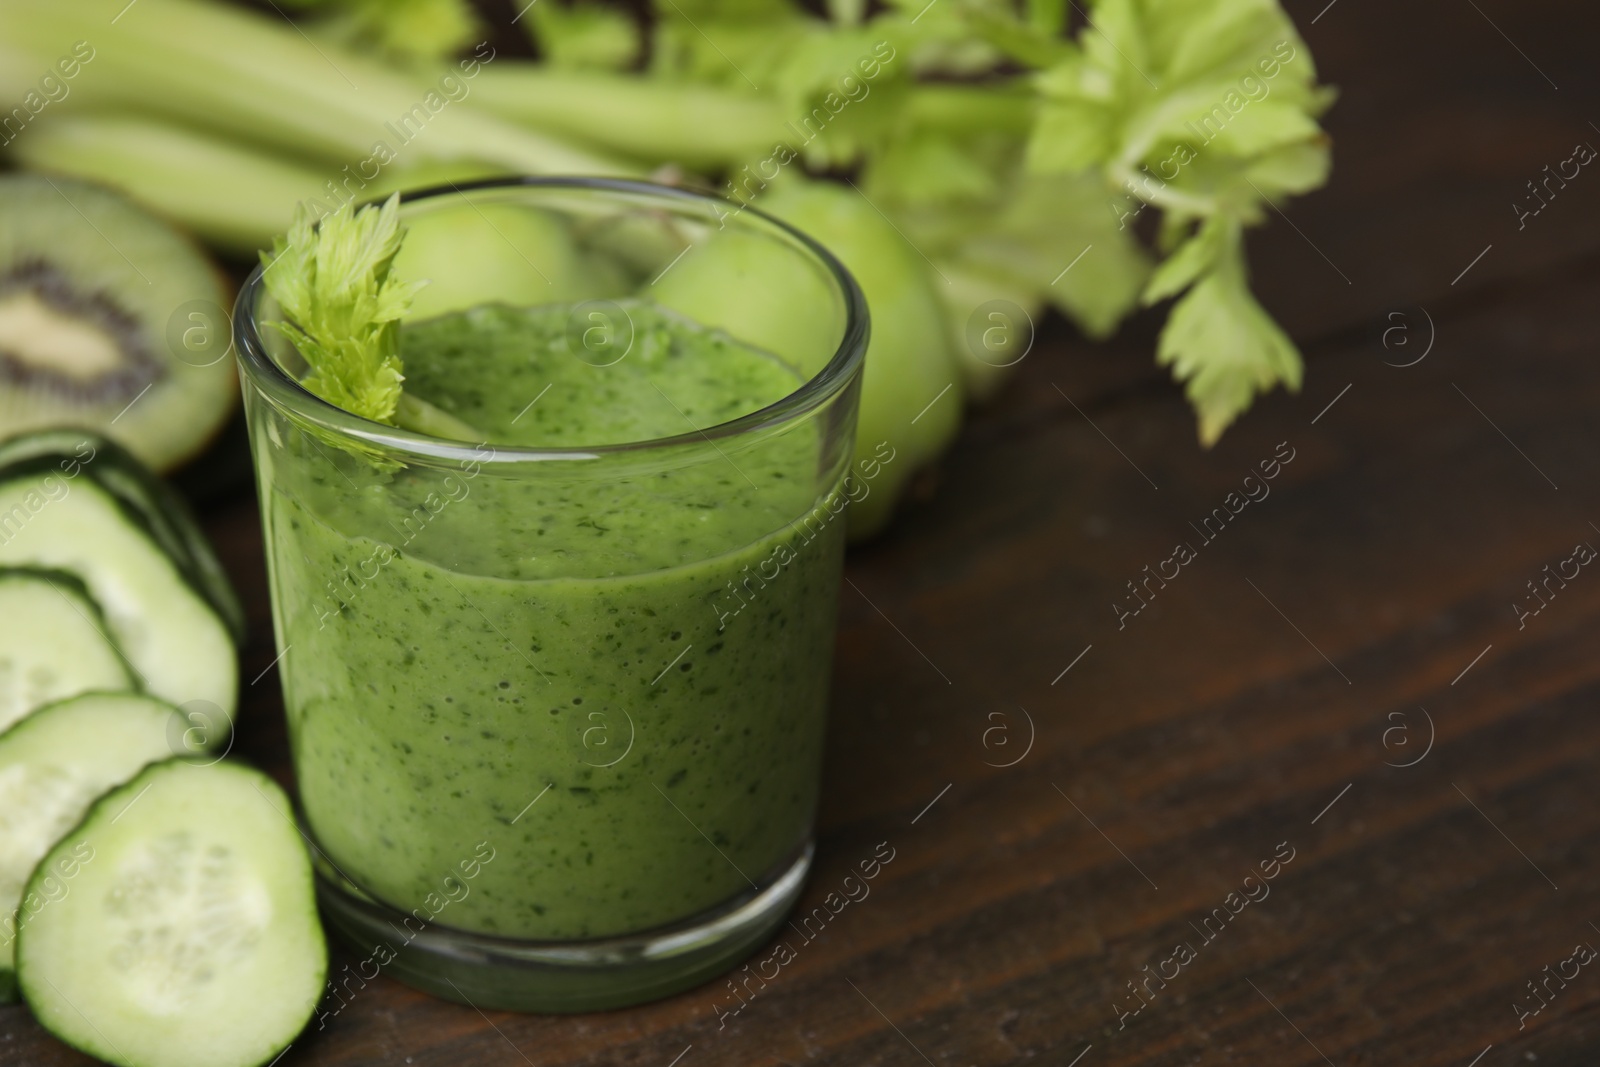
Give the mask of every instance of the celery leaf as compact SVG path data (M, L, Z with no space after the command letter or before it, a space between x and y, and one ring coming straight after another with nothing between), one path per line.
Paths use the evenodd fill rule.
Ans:
M594 3L573 4L565 7L547 2L533 4L528 9L529 17L525 23L539 47L546 63L556 69L590 69L623 70L633 63L640 50L639 28L631 15L619 9Z
M1029 142L1025 163L1034 174L1083 175L1103 178L1118 224L1138 218L1144 204L1161 209L1159 246L1171 252L1143 288L1144 304L1178 296L1162 335L1157 361L1172 368L1198 412L1201 440L1208 445L1262 392L1280 383L1297 389L1302 370L1297 349L1249 292L1242 249L1242 228L1266 221L1268 203L1323 185L1329 172L1328 140L1317 121L1333 94L1318 84L1310 54L1277 0L1092 0L1077 50L1034 75L1041 110Z
M483 28L468 0L285 0L289 6L316 10L317 17L308 24L313 31L343 46L408 62L446 58L482 37Z
M391 275L391 266L405 233L399 223L399 200L396 194L381 206L369 205L356 210L349 203L317 222L304 202L299 206L287 237L277 239L272 255L262 252L265 286L287 318L266 323L291 341L309 367L303 386L337 407L371 420L392 424L404 381L399 353L399 322L424 282L405 282Z
M1209 447L1258 394L1280 383L1298 392L1303 370L1299 351L1254 298L1247 285L1242 249L1242 230L1235 224L1220 238L1226 245L1217 251L1215 262L1173 307L1160 338L1157 361L1172 368L1198 416L1200 441ZM1199 242L1219 240L1202 232L1167 261L1171 264ZM1200 256L1191 254L1191 263Z

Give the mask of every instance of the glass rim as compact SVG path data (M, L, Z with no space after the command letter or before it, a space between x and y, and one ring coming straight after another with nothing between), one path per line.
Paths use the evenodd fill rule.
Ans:
M712 207L729 205L737 215L746 212L792 238L825 267L845 303L845 326L840 342L826 364L792 392L766 406L716 425L675 435L593 446L514 446L492 441L462 442L384 424L347 411L310 392L268 355L255 314L265 290L262 265L257 266L240 289L233 313L234 350L246 381L261 389L275 403L329 431L393 453L403 453L429 460L493 464L565 460L598 460L606 457L664 451L746 436L792 423L827 404L853 381L864 360L871 325L866 300L853 276L826 247L799 229L759 209L718 195L646 181L588 176L512 176L433 185L400 194L402 205L485 190L508 189L559 189L616 193Z

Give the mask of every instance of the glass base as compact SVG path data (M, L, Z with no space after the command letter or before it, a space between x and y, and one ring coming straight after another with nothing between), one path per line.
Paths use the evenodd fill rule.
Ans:
M619 1008L657 999L697 986L735 967L767 941L785 920L799 896L812 863L814 844L808 840L793 859L782 863L748 891L719 906L675 924L619 937L569 941L533 941L490 936L433 924L417 929L417 920L373 899L322 861L315 864L318 901L329 927L391 977L442 998L484 1009L545 1013L583 1012ZM383 944L391 947L381 957L374 948Z

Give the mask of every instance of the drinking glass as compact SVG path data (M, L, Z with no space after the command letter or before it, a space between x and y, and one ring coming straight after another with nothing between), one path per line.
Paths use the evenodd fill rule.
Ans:
M301 387L306 365L283 334L264 325L282 317L257 271L240 292L234 326L264 527L278 658L303 830L313 846L320 904L329 923L362 957L349 971L365 981L381 971L448 999L516 1011L579 1011L633 1004L693 986L733 966L769 938L798 897L810 867L860 373L869 327L864 299L846 270L818 243L759 211L681 189L615 180L522 178L452 186L402 196L403 225L446 211L451 225L402 255L409 268L455 289L502 237L536 270L486 283L481 303L562 307L561 355L611 374L646 340L634 321L678 270L711 327L786 364L796 388L769 406L653 439L545 448L449 439L367 420L333 406ZM550 225L562 235L559 256L522 236ZM493 346L467 347L461 361L521 358ZM533 408L543 394L497 398Z

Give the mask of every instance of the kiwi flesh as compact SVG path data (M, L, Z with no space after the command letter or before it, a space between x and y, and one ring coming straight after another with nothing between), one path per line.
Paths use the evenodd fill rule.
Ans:
M80 181L42 175L0 175L0 430L7 434L66 426L98 429L157 470L170 470L202 449L227 420L237 400L237 374L232 364L228 291L212 263L180 233L113 191Z

